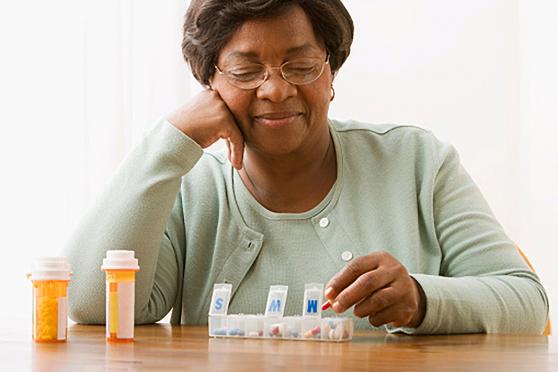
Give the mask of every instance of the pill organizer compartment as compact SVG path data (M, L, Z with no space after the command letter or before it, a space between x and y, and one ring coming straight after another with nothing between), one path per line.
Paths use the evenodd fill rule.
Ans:
M340 317L324 318L311 318L300 316L274 317L266 317L262 315L254 315L232 314L233 315L213 316L209 316L209 337L216 337L241 338L254 338L271 339L316 341L339 342L348 341L352 339L354 326L351 318Z
M303 310L303 316L283 316L284 305L288 287L279 285L271 286L266 307L266 315L240 314L227 314L228 304L232 289L231 284L215 284L208 320L209 326L209 336L214 337L248 338L339 342L351 340L353 335L353 322L351 318L338 317L326 318L321 318L321 305L323 301L322 295L323 285L318 283L306 284L305 291L305 300Z
M264 337L271 338L291 339L295 339L300 338L301 332L301 318L296 316L290 316L286 317L282 317L264 318Z
M298 316L290 316L284 318L285 328L285 337L291 339L297 339L301 338L301 320L302 318Z
M208 323L209 335L213 337L222 337L227 336L227 315L222 315L218 316L209 316Z
M271 338L283 338L284 333L285 329L284 318L280 317L265 317L264 320L264 337Z
M241 314L237 315L227 315L227 330L226 335L228 336L241 337L245 336L245 316Z
M340 341L348 339L352 339L353 329L352 318L322 318L321 321L321 339L329 341Z
M264 333L264 315L245 315L244 323L245 327L245 337L256 338L263 337Z
M321 339L321 324L322 318L309 317L307 318L302 318L301 322L302 326L301 329L302 339Z

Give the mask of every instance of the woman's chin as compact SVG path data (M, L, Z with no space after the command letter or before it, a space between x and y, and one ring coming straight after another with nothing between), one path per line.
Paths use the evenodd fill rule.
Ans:
M276 138L266 138L265 140L261 140L251 141L247 143L247 147L251 148L256 151L262 155L272 156L274 157L283 156L295 153L301 146L302 135L295 138L284 138L280 139Z
M302 144L308 133L305 121L300 118L296 120L276 121L269 122L255 121L253 126L251 127L252 131L251 135L247 139L247 146L254 148L258 152L276 156L289 154L295 152Z

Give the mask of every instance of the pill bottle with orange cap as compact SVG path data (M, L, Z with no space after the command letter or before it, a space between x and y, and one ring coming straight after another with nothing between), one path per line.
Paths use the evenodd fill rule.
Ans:
M132 342L134 338L134 312L135 290L135 273L139 270L138 259L134 257L134 251L122 250L112 250L107 252L101 268L106 274L106 337L108 342Z
M32 308L32 337L37 342L66 342L67 338L67 309L68 303L67 290L71 274L69 264L65 257L41 257L36 259L33 263L31 272L27 274L33 285Z

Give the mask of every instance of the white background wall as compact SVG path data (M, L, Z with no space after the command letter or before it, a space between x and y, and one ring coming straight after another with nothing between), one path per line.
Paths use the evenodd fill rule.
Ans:
M555 330L558 325L558 301L558 273L556 269L558 262L558 252L554 246L558 241L558 70L558 28L556 24L558 13L558 2L554 0L538 1L519 0L520 38L520 59L521 63L520 76L520 107L521 129L518 135L521 139L519 151L520 157L519 173L520 177L520 205L518 209L519 223L518 240L528 252L546 287L551 301L551 317Z
M558 257L552 245L558 240L556 218L558 211L558 147L553 143L558 134L558 68L558 29L553 25L558 17L558 2L551 0L374 0L344 0L354 18L356 30L352 54L335 81L336 95L330 116L373 122L411 123L431 129L439 138L455 145L463 161L512 239L521 245L537 269L552 299L558 297L558 275L553 267ZM0 316L28 316L30 289L24 275L33 256L58 253L74 223L92 201L122 157L157 118L188 98L197 88L190 79L180 53L180 34L185 1L179 0L160 2L145 0L54 1L24 0L0 3L0 139L0 168L3 174L0 186L0 246L5 256L11 256L0 272L1 289L14 305L0 307Z

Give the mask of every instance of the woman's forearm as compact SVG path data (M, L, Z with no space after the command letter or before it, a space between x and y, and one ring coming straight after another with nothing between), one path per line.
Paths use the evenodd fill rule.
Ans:
M105 301L104 274L100 269L101 264L107 250L134 250L141 266L136 278L136 315L145 313L153 286L161 242L164 238L165 227L180 186L181 177L193 167L201 156L202 150L196 143L166 121L162 120L124 160L102 193L74 231L64 249L64 254L69 258L73 273L70 289L70 315L72 319L84 323L103 323L105 316L104 305Z

